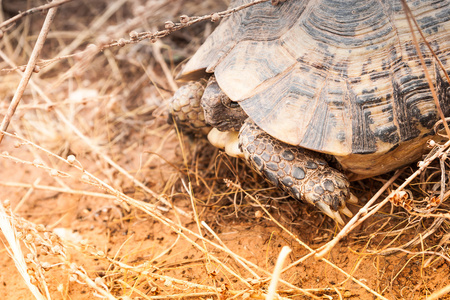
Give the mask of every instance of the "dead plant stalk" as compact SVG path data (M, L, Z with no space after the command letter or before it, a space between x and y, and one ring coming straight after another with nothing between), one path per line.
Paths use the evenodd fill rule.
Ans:
M43 46L46 40L51 25L53 21L57 11L56 7L49 9L40 33L34 47L27 65L17 89L0 126L0 131L5 131L7 130L8 126L13 115L21 99L26 87L27 86L32 74L35 69L37 60L41 52ZM1 144L4 135L0 132L0 142Z
M0 29L2 29L8 26L13 26L15 22L26 16L39 12L43 12L47 10L51 10L52 8L56 8L61 5L70 2L74 0L61 0L59 1L53 1L49 3L21 12L15 16L5 21L0 24Z

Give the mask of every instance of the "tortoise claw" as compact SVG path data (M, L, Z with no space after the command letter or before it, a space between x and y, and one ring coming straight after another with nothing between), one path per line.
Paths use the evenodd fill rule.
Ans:
M348 203L357 204L359 200L354 194L350 193L350 195L349 199L346 200Z
M334 211L330 208L331 207L323 202L319 201L315 203L315 206L321 210L321 211L334 220L341 225L345 225L344 221L343 220L338 211Z
M343 226L345 225L345 223L342 218L339 212L338 211L334 211L333 214L334 217L333 218L337 223Z
M345 206L344 207L339 209L339 212L350 218L353 217L353 213Z

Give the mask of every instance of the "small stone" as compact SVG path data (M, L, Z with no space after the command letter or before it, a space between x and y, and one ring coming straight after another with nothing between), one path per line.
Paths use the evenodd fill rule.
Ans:
M25 237L24 241L25 239L25 243L26 242L30 243L34 241L34 239L33 235L29 234L28 233Z
M10 201L11 200L7 199L3 201L3 205L5 208L9 208L10 206Z
M94 282L98 285L103 285L105 284L103 279L100 277L96 277L94 280Z
M45 231L45 225L41 224L38 224L36 227L36 231L37 229L40 233L41 232Z
M164 283L164 286L168 287L172 286L172 281L168 279L166 279Z
M50 269L51 267L50 263L46 262L42 262L41 265L42 268L46 271Z

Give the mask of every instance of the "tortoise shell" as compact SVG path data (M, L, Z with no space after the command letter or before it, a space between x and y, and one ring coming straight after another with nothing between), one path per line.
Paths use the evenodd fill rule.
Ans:
M226 17L186 65L178 78L184 80L196 79L208 73L214 73L221 89L234 101L238 102L251 119L268 134L286 143L334 155L342 162L346 159L353 161L359 156L361 161L357 165L366 169L375 168L377 161L367 167L367 155L382 159L383 155L396 149L398 164L416 158L426 138L434 134L433 126L439 118L412 36L412 32L400 0L316 0L289 0L275 6L267 2L256 5ZM449 74L450 68L450 0L412 0L406 1L425 38ZM412 21L417 40L438 95L440 106L446 116L450 116L450 88L443 72ZM247 0L234 0L230 7L235 7L251 1Z

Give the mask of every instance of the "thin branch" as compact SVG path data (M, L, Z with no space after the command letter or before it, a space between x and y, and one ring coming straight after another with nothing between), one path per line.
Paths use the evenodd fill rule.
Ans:
M32 74L35 70L36 62L39 56L45 42L52 23L56 14L58 8L51 8L48 12L42 28L30 57L29 61L23 75L15 94L11 102L0 126L0 131L7 131L8 126L13 115L21 99L26 87L27 86ZM0 144L2 140L4 135L0 132Z
M268 291L266 298L267 300L271 300L275 299L276 295L276 290L278 283L282 270L284 263L288 256L292 251L292 249L287 246L284 246L281 251L278 258L273 272L272 279L269 286Z
M33 8L30 9L23 12L21 12L15 16L1 23L0 24L0 30L10 25L13 25L15 22L24 17L32 14L45 11L62 5L63 4L73 1L74 0L61 0L59 1L54 1L50 3Z
M148 39L153 42L170 34L175 31L177 31L203 21L209 20L213 22L219 21L222 18L227 17L238 11L248 8L254 5L270 1L271 0L257 0L252 2L220 12L213 13L208 15L200 16L196 16L190 17L184 15L180 17L180 23L175 23L171 21L167 21L165 27L167 29L163 30L154 32L141 32L143 33L131 32L130 34L131 40L122 39L116 42L115 42L103 47L107 48L115 46L123 46L126 44L136 43L145 39Z

